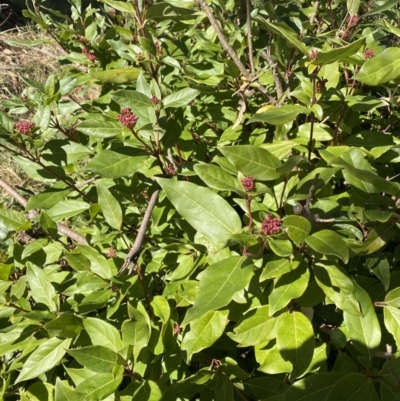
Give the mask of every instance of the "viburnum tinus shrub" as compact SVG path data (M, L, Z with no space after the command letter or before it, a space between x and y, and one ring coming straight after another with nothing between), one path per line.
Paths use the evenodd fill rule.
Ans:
M43 191L14 187L0 177L0 187L14 200L0 207L0 318L1 398L5 400L267 400L271 401L322 400L396 400L400 395L400 361L398 350L400 313L399 182L399 11L394 2L338 1L315 2L259 1L250 2L189 0L145 1L102 0L102 7L83 9L79 0L70 0L71 16L43 7L42 1L27 4L25 15L49 33L60 50L60 71L43 83L23 78L27 87L21 95L0 101L0 146ZM97 96L81 95L98 86Z

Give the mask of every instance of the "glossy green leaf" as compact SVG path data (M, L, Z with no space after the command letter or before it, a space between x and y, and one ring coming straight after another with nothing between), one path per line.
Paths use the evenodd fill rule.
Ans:
M332 255L337 257L347 263L349 258L349 251L347 246L345 242L340 235L335 232L331 230L321 230L307 237L305 240L308 246L309 246L315 251L323 255Z
M300 114L307 114L311 111L305 107L288 104L278 108L271 108L266 111L262 113L256 114L248 120L248 124L255 122L263 122L267 123L271 125L282 125L292 121Z
M288 240L284 240L276 238L270 237L269 236L267 240L269 246L274 254L281 257L288 257L292 255L293 255L293 248L292 243Z
M100 345L108 348L117 353L123 347L120 335L118 330L108 322L102 320L97 318L88 317L83 320L84 328L89 336L91 341L93 345Z
M311 231L312 226L308 219L301 216L289 215L291 216L286 216L283 220L283 226L286 228L288 236L296 245L301 246L301 245L309 235Z
M28 358L25 362L19 375L16 379L15 383L17 383L35 378L48 371L59 364L71 342L71 339L62 340L54 337L49 339L48 339L37 348Z
M88 259L90 260L91 266L91 271L104 279L110 279L116 272L112 268L105 257L89 246L85 245L77 245L77 249ZM84 259L82 263L85 263Z
M350 373L343 377L339 379L335 385L331 389L325 400L328 401L332 401L340 399L352 400L357 401L379 401L380 399L375 391L374 387L374 383L367 377L359 373L353 372L355 373Z
M88 209L90 205L85 202L74 200L64 200L66 201L61 201L48 210L48 216L57 223L65 219L68 219L72 217L80 214Z
M58 226L57 228L57 223L52 220L48 214L42 210L39 217L39 223L41 227L42 227L44 231L52 236L56 236L57 234Z
M146 15L146 18L151 19L156 21L169 20L182 21L180 20L195 19L194 10L188 8L178 7L174 6L174 4L170 4L167 2L160 2L162 3L154 4L148 8Z
M220 190L232 191L243 190L239 185L237 178L233 176L226 171L220 167L215 165L209 164L198 164L194 166L194 170L207 186Z
M48 332L55 336L65 338L74 338L79 335L79 334L83 328L82 320L73 314L71 313L63 313L53 320L45 324L44 327Z
M25 218L23 214L13 210L7 209L0 209L0 222L10 231L14 231L18 232L23 231L29 229L31 225L29 221Z
M109 83L120 84L128 82L132 82L136 81L139 75L141 70L137 68L129 67L130 68L113 69L97 72L91 74L94 79L100 81L104 83Z
M285 401L325 401L334 386L344 375L343 373L335 372L331 372L329 373L321 373L310 375L293 383L285 393Z
M391 47L386 49L376 56L364 63L359 72L353 78L366 85L375 86L380 85L395 79L400 76L400 48Z
M89 346L76 349L72 349L68 350L68 354L72 356L75 360L83 366L95 372L104 373L111 372L113 368L117 362L117 354L110 349L99 345L95 345L93 346Z
M354 315L360 315L361 313L360 307L357 299L355 295L355 289L353 283L343 270L333 264L323 263L316 263L313 268L316 281L318 285L326 295L329 301L335 304L340 309Z
M105 121L94 119L83 120L77 127L77 130L81 132L86 135L97 138L109 138L121 135L123 130L123 126L119 122L115 121Z
M51 283L50 283L48 278L44 271L40 268L31 263L28 263L27 268L27 280L29 284L31 291L31 295L36 302L43 305L47 306L51 311L57 311L57 295L55 289Z
M354 16L357 15L360 5L360 0L347 0L347 9L350 16Z
M62 381L58 378L56 379L55 392L55 396L54 401L85 401L85 397L81 394L74 391L74 387L73 389L68 383L68 381Z
M133 401L140 401L146 399L146 401L161 401L162 399L162 388L160 384L154 381L150 380L147 380L143 381L138 390L134 393L132 398L130 399Z
M38 209L47 209L55 205L67 195L71 191L67 190L62 190L54 188L40 193L41 194L34 195L29 198L27 205L25 209L27 210Z
M271 317L269 312L270 306L268 305L263 306L251 310L244 315L236 325L234 329L233 328L234 333L228 333L228 335L231 339L239 344L238 346L242 347L255 346L273 340L276 336L276 318Z
M389 0L384 3L385 4L380 5L377 2L377 7L374 7L363 15L364 17L367 16L376 14L381 13L387 10L391 10L394 7L399 3L399 0Z
M220 152L241 172L245 175L253 177L256 180L268 181L273 180L279 177L275 170L281 165L279 159L263 148L251 145L241 145L239 146L232 146L219 148Z
M138 170L143 163L148 159L148 155L143 153L142 151L131 147L120 148L118 152L109 150L104 150L100 152L86 165L85 169L93 172L105 178L111 178L113 179L131 175Z
M101 400L114 393L118 388L123 378L122 374L117 375L115 378L113 374L107 373L99 373L87 379L82 382L76 387L76 391L80 393L84 394L86 400L90 401Z
M267 279L276 278L295 269L299 266L299 260L293 260L286 258L275 256L272 260L268 261L263 270L260 277L260 282L261 282Z
M25 246L21 256L23 260L24 259L33 254L41 250L42 250L42 248L48 244L48 239L46 238L40 238L31 242Z
M181 346L182 351L186 351L186 360L189 362L194 354L202 350L211 346L223 333L228 322L228 310L221 311L211 310L199 319L195 320L190 323L190 331L185 334Z
M397 347L399 346L400 342L400 309L397 308L389 305L385 305L384 310L384 320L385 326L388 331L388 332L392 334L395 340Z
M106 221L111 227L120 230L122 223L122 210L120 205L116 198L112 195L108 188L103 185L98 181L96 185L98 197L98 202L100 206Z
M292 299L299 298L303 294L307 287L310 275L309 269L305 263L301 263L297 268L290 272L285 274L274 280L274 285L272 291L269 296L269 301L270 307L269 314L272 315L286 307Z
M234 393L233 383L232 382L228 376L224 374L222 374L217 376L217 384L215 390L215 394L216 400L233 401L235 400Z
M185 218L187 222L199 232L211 240L219 244L224 244L232 234L236 234L241 232L241 222L239 217L235 210L221 197L207 188L201 187L194 184L183 181L179 181L164 179L156 179L166 193L168 198L181 216Z
M255 347L255 354L256 360L261 366L257 369L260 371L267 374L288 373L292 371L292 364L289 360L285 360L281 355L278 350L277 345L275 341L271 341L265 346L260 345Z
M198 90L190 88L186 88L179 91L173 93L165 97L162 102L165 108L175 108L187 106L201 93Z
M349 336L357 350L358 350L364 355L372 359L376 352L380 344L381 338L381 331L378 319L375 312L374 306L367 292L354 281L355 294L361 306L362 315L355 315L344 311L344 320L348 330Z
M279 352L283 358L292 364L292 368L290 378L293 379L302 375L306 370L312 361L314 350L314 333L312 325L306 316L299 312L294 311L278 319L277 340L277 345Z
M245 258L237 256L232 256L209 266L202 274L199 285L199 290L196 295L193 307L189 308L181 325L185 325L204 316L207 312L219 309L229 304L236 292L242 290L249 282L253 274L253 265Z
M360 48L360 47L364 45L366 39L363 37L352 43L345 46L326 51L319 51L316 56L315 60L313 60L313 64L322 65L332 63L336 61L342 61L348 57L354 55ZM352 1L357 1L355 0L349 0Z
M136 360L141 350L148 345L150 338L151 331L149 325L145 316L139 310L134 310L134 315L132 320L128 320L124 321L121 328L122 336L122 343L125 348L128 344L134 347L133 355Z

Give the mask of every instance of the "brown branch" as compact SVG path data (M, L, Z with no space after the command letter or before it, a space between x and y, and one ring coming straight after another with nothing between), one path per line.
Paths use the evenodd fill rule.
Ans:
M147 229L150 218L155 205L157 200L160 189L156 189L153 193L147 206L144 216L133 245L128 254L126 258L125 262L119 271L118 276L129 266L129 270L128 273L131 274L135 263L140 253Z
M199 5L205 12L211 24L215 30L222 46L231 58L240 71L242 75L247 81L252 82L256 82L255 88L257 88L271 104L275 104L276 102L274 98L270 96L267 89L258 82L258 78L251 75L246 69L244 65L240 60L234 49L230 46L223 33L220 27L211 10L205 0L196 0Z
M277 63L274 62L271 56L269 47L267 49L260 52L262 56L268 63L271 69L271 72L273 76L275 84L275 88L277 93L277 100L279 100L283 94L282 83L281 83L279 75L277 71Z
M246 0L246 11L247 29L248 45L249 53L249 57L251 73L254 77L255 71L253 55L253 45L252 41L251 22L251 4L250 0Z
M89 245L85 237L68 227L60 223L57 223L57 231L62 234L70 238L80 244ZM10 195L16 200L25 208L28 203L28 201L17 192L8 184L0 178L0 187L2 188ZM34 218L38 216L38 212L33 210L28 216L28 218Z

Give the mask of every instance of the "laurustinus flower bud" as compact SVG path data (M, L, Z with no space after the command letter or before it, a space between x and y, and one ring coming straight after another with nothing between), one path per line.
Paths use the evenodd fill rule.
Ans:
M138 118L135 114L132 113L131 109L127 108L123 108L117 118L124 125L128 128L131 129L136 125Z
M244 177L241 181L243 188L246 192L249 192L253 190L255 186L254 178L250 176Z
M17 131L21 134L25 135L29 135L32 131L34 128L35 124L32 122L16 122L14 126Z
M281 219L277 218L270 214L269 213L263 222L261 228L265 235L271 235L275 234L281 230Z
M150 99L153 104L155 104L155 105L160 103L160 100L157 96L153 95Z

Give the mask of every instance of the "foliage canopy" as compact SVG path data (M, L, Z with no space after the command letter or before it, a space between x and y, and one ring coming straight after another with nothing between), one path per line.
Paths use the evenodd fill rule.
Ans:
M102 0L103 8L82 8L80 0L70 0L71 16L43 7L41 0L35 0L23 14L54 36L64 53L60 58L63 70L43 83L22 77L27 85L23 94L0 102L0 147L9 153L30 178L40 183L42 191L25 198L0 178L0 186L17 200L11 207L0 207L0 335L1 397L5 400L165 400L261 400L278 401L315 400L392 401L400 397L400 288L399 171L400 149L399 126L400 38L398 1L240 1L200 0L130 1ZM75 94L98 86L99 95L81 102Z

